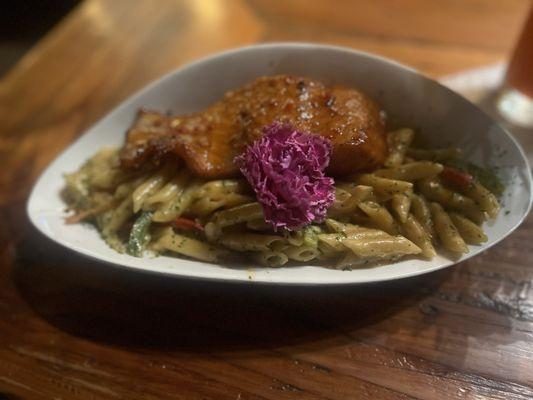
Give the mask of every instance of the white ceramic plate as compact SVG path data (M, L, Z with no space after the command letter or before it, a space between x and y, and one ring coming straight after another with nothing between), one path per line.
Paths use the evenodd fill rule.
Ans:
M131 97L91 128L57 158L46 170L36 184L29 200L27 210L32 223L45 235L67 248L102 261L124 267L185 277L222 280L264 282L294 284L338 284L382 281L417 275L453 265L453 261L441 256L430 261L410 260L378 267L341 271L309 266L273 269L261 268L231 268L195 261L164 256L152 258L137 258L110 250L94 229L82 224L68 225L64 223L64 205L59 195L63 182L62 174L76 170L84 161L104 145L120 145L124 139L124 133L133 120L137 110L143 107L180 114L199 110L219 99L226 91L240 86L260 76L284 73L314 77L331 84L335 83L357 87L380 103L391 116L405 126L417 128L432 146L453 144L462 148L467 159L482 165L500 166L501 176L507 185L502 214L485 228L489 238L486 244L469 248L470 252L462 260L473 256L489 248L513 231L528 213L531 202L531 173L521 148L511 136L479 109L443 86L398 63L370 54L337 47L307 44L286 43L253 46L222 53L191 64L166 75Z

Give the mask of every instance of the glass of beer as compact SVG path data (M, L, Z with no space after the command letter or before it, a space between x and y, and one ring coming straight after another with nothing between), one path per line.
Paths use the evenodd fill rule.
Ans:
M510 62L506 75L505 82L496 104L498 111L508 122L519 127L528 128L533 128L533 9L532 7Z

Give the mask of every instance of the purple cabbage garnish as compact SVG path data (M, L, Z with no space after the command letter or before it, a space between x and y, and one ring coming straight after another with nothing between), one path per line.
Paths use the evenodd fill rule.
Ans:
M289 125L283 125L279 123L274 123L264 128L264 135L246 148L245 152L235 158L235 162L254 190L258 200L262 206L266 222L272 225L275 230L282 228L293 230L299 229L313 222L322 222L326 215L327 210L334 200L334 182L333 178L325 176L324 172L330 161L331 145L329 140L320 136L299 132Z

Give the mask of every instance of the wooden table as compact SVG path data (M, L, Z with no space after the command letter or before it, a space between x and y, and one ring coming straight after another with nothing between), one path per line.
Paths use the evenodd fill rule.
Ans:
M101 399L105 398L264 399L381 399L404 398L435 399L533 399L533 217L529 217L515 233L489 251L455 267L417 278L377 285L318 288L220 284L163 278L119 270L75 255L43 238L30 226L25 214L25 202L31 186L42 169L80 133L131 93L158 76L196 58L223 49L263 41L296 40L335 43L380 53L416 67L435 77L506 58L529 8L529 1L474 0L320 1L290 0L88 1L83 3L41 41L0 81L0 385L1 399Z

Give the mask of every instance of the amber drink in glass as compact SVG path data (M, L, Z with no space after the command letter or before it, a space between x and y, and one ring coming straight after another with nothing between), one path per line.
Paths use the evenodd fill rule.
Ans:
M505 83L500 96L497 101L497 106L498 110L503 117L511 123L520 127L533 128L533 8L532 8L516 47L512 57L506 74Z

